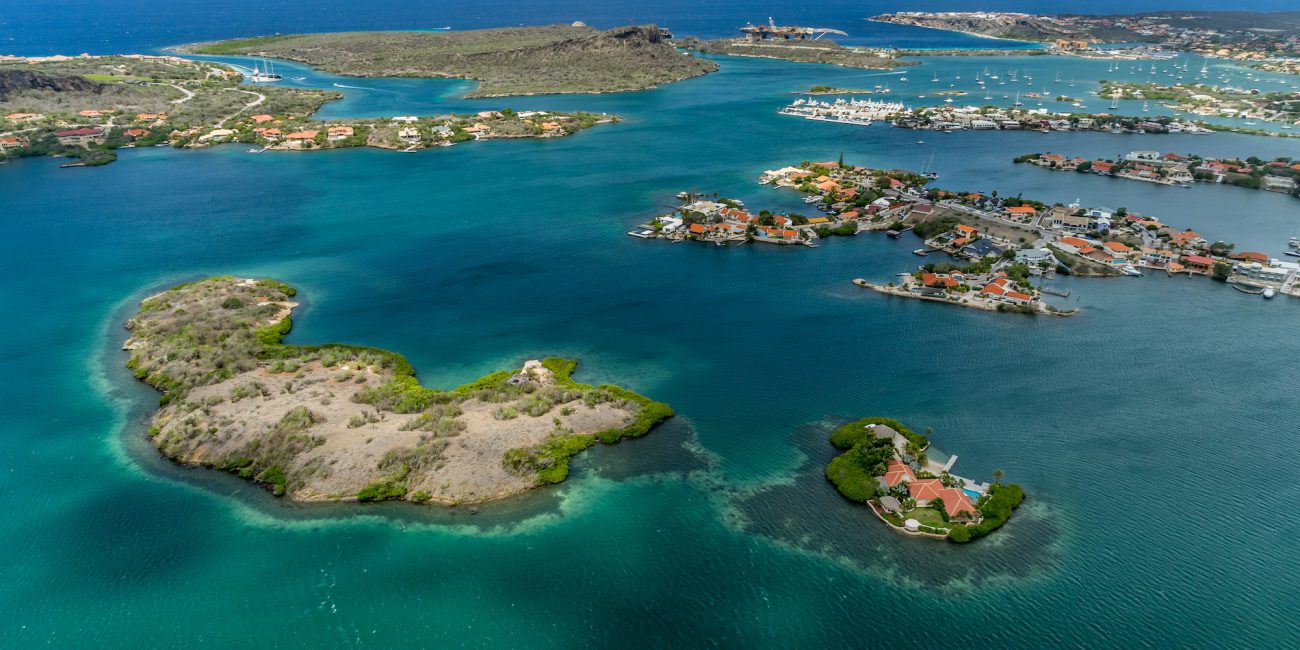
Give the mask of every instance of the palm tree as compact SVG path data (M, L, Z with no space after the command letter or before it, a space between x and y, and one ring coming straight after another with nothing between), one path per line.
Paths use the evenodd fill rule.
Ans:
M993 472L993 476L995 480L994 483L1000 484L1005 475L1004 471L1001 469L995 469Z

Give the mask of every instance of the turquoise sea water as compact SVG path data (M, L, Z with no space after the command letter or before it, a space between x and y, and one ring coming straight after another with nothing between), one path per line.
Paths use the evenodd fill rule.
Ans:
M1084 313L1072 319L1023 318L892 299L851 286L854 276L881 280L915 265L914 242L867 235L810 248L677 246L631 239L623 233L688 189L741 197L752 207L803 208L796 196L755 185L760 171L811 158L917 168L933 149L940 186L1127 207L1277 256L1300 225L1300 203L1286 196L1229 187L1166 188L1011 165L1012 156L1041 149L1100 156L1147 148L1216 154L1300 156L1300 142L1251 137L1006 133L926 134L809 122L774 114L800 88L873 82L878 73L746 59L722 59L719 73L642 93L459 102L459 81L365 80L327 115L370 115L505 106L603 110L628 118L563 140L475 143L409 155L374 150L251 155L238 145L201 151L131 150L106 168L59 170L53 160L20 160L0 169L0 264L7 344L0 353L0 489L9 508L0 532L0 633L12 647L721 646L1100 646L1283 647L1293 644L1300 473L1295 469L1300 302L1252 298L1205 280L1161 277L1058 281ZM672 404L681 415L643 439L586 453L568 483L471 512L402 506L293 506L225 475L171 467L143 440L143 423L158 395L122 370L122 322L145 295L191 278L223 273L280 277L302 290L292 342L347 341L405 353L428 385L450 386L542 354L579 357L581 381L615 381ZM959 457L957 472L981 479L999 467L1029 491L1028 504L996 536L965 547L900 538L839 497L821 476L831 426L872 413L935 429L935 446ZM928 61L948 77L980 66L963 61ZM1071 61L1080 80L1101 78L1106 65Z

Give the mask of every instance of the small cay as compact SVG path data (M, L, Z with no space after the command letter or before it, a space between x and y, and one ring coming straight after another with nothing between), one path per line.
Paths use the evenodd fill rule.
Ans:
M454 504L484 502L566 479L571 457L599 442L610 444L642 435L675 413L668 406L614 385L589 386L571 379L577 361L554 358L529 361L520 369L496 372L451 391L422 387L409 363L398 354L378 349L344 345L294 346L281 342L292 326L295 289L279 281L217 277L177 287L143 300L139 313L125 324L132 334L123 347L134 376L164 393L147 434L160 452L177 463L225 470L259 483L277 495L300 501L402 500Z

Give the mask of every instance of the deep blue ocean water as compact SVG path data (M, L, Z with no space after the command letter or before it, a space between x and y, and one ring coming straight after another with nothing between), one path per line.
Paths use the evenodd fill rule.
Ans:
M917 168L933 152L943 187L1126 207L1276 256L1300 229L1300 202L1281 195L1229 187L1168 188L1013 165L1012 156L1040 149L1107 157L1135 148L1300 158L1300 142L1254 137L1006 133L927 134L809 122L775 115L775 110L807 86L885 84L912 103L935 71L954 84L985 65L1076 77L1082 91L1107 74L1105 63L1021 58L928 61L899 75L725 57L720 72L646 93L462 101L460 81L341 79L293 67L310 85L358 85L324 115L388 115L507 106L610 111L627 120L556 141L484 142L410 155L375 150L249 155L244 147L130 150L106 168L61 170L53 159L20 160L0 168L0 296L8 316L0 359L0 491L9 507L0 531L0 645L16 647L204 647L691 646L1286 647L1295 644L1299 482L1295 418L1300 409L1300 302L1252 298L1205 280L1161 277L1058 281L1084 313L1072 319L1023 318L891 299L850 285L854 276L881 280L916 264L913 241L866 235L815 248L676 246L623 235L686 189L742 197L750 207L803 208L796 196L756 185L760 171L811 158ZM481 509L288 505L230 476L172 467L143 440L143 423L158 396L122 369L122 324L143 296L188 279L222 273L279 277L299 287L303 301L291 342L346 341L405 353L428 385L450 386L542 354L580 358L580 380L618 382L672 404L681 415L643 439L586 453L568 483ZM960 456L958 472L983 478L999 467L1030 492L1025 508L997 535L966 547L900 538L839 497L821 476L831 426L872 413L933 429L937 449ZM260 23L212 20L249 12L220 4L185 26L198 38L266 31ZM163 46L179 33L166 14L138 23L112 50ZM79 26L12 31L61 52ZM350 26L324 5L312 29ZM350 17L398 22L388 4ZM530 22L531 9L505 8L501 22Z

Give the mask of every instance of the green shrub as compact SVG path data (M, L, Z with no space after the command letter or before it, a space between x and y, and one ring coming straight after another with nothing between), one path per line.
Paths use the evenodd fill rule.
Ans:
M950 540L957 543L965 543L971 541L971 535L967 526L962 525L958 525L949 529L948 538Z
M277 466L272 466L257 475L256 480L271 487L272 491L275 496L282 496L286 493L287 487L287 478L283 470Z
M406 495L407 489L404 480L396 480L391 477L364 486L357 494L357 501L368 502L399 499Z
M423 491L416 491L410 495L410 500L415 503L424 503L428 501L431 497L430 493Z

